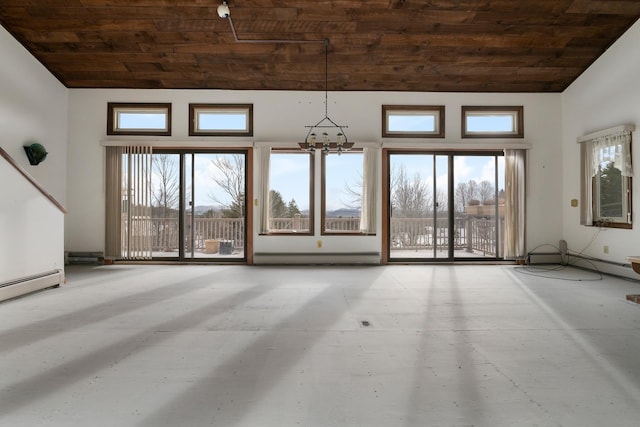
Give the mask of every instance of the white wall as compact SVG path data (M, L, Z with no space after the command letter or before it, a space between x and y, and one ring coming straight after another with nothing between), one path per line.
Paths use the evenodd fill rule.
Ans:
M64 205L66 200L67 108L67 89L57 80L18 43L4 28L0 27L0 145L31 175L51 194ZM0 213L0 220L4 225L0 236L1 258L6 262L0 265L0 282L27 275L64 267L63 227L62 220L51 218L51 223L47 224L48 219L25 213L23 205L7 211L11 199L5 196L0 202L4 205ZM38 166L30 166L22 147L30 142L38 142L44 145L49 154L46 160ZM29 234L25 229L30 223L17 223L17 216L26 221L38 218L39 224L33 228L42 228L37 240L25 240ZM34 248L32 255L14 258L11 254L16 250L15 245L24 245ZM11 182L4 181L0 183L8 192L10 187L17 185L15 180L22 179L12 174L6 176ZM50 249L41 252L37 245ZM9 167L3 161L2 168Z
M203 90L72 90L69 96L69 180L66 249L75 251L104 250L104 149L99 142L106 138L107 102L171 102L173 106L173 136L157 138L165 143L193 145L195 141L212 146L228 143L229 138L188 138L188 104L197 102L224 103L254 103L254 138L239 141L246 143L266 141L276 143L301 141L306 132L305 125L316 123L324 116L324 92L221 91ZM446 138L443 142L455 147L463 143L460 137L460 110L462 105L524 105L525 125L525 141L533 146L529 156L528 213L528 248L544 243L557 242L561 229L561 188L558 184L562 178L560 94L467 94L461 93L329 92L329 117L348 126L348 136L353 141L381 142L381 104L421 104L446 106ZM255 236L255 252L314 252L319 235L319 226L315 236L279 237L273 236ZM379 233L374 237L322 237L324 252L349 252L380 251L381 238ZM392 143L399 147L408 142L396 140ZM476 140L463 142L480 144L487 142ZM433 142L423 141L426 149Z
M626 256L640 254L640 162L640 129L633 133L633 158L635 174L633 181L633 219L635 223L632 230L608 229L580 226L579 208L570 207L570 199L580 199L580 150L575 138L600 130L623 124L634 124L640 127L640 50L637 46L640 42L640 21L638 21L602 56L562 94L563 134L563 183L562 206L563 236L567 240L569 248L578 251L584 250L585 255L620 263L628 262ZM609 254L604 253L604 245L609 246Z

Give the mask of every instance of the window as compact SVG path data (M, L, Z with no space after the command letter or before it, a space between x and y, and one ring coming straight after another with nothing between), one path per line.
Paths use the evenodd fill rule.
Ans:
M400 105L382 105L382 137L389 137L412 138L445 138L444 129L445 111L444 106L422 106Z
M364 178L363 163L363 152L351 151L340 155L334 154L323 154L322 195L322 234L341 233L354 233L361 234L361 218L363 199Z
M462 106L462 138L524 138L523 106L504 106L500 107L490 106Z
M269 196L268 233L276 233L313 234L313 179L313 156L307 152L273 149L270 156L269 177Z
M189 104L189 121L190 125L189 136L253 136L253 104Z
M167 136L171 135L171 103L108 103L107 132L108 135L150 135Z
M631 132L627 130L618 130L614 129L594 137L586 137L580 138L583 170L581 186L582 190L583 205L581 213L581 224L586 225L617 228L632 228L632 185L631 180L633 175L631 159Z

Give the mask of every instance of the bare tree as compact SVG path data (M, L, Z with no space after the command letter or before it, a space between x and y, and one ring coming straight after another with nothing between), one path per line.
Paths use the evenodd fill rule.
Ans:
M487 180L483 180L479 186L479 197L480 201L484 204L490 201L495 201L496 196L495 193L495 187L491 183L491 182Z
M422 178L420 173L416 173L411 181L407 175L403 164L396 171L392 171L392 184L391 203L394 217L419 218L425 215L433 209L433 204L431 194L432 192L428 185Z
M162 250L168 251L177 246L177 242L174 238L177 234L177 221L173 220L169 220L169 218L177 218L180 192L179 189L180 184L178 179L179 171L171 156L167 154L154 154L152 158L153 179L156 181L153 187L152 199L154 216L156 215L162 219L153 222L154 232L154 241L153 246Z
M212 176L213 181L219 186L223 193L229 196L230 201L224 201L215 193L210 194L211 199L222 206L225 216L238 218L244 217L245 207L245 167L244 156L240 154L235 154L231 156L219 156L211 161L218 173Z
M362 207L362 197L364 185L363 182L363 176L360 171L353 181L353 184L346 183L343 190L343 194L345 194L349 201L346 202L342 201L343 205L350 209L356 209L360 210Z
M172 160L171 156L167 154L154 154L152 157L153 173L157 181L157 185L152 193L153 203L155 206L161 209L161 214L163 218L167 218L167 213L178 208L179 194L179 183L177 166Z

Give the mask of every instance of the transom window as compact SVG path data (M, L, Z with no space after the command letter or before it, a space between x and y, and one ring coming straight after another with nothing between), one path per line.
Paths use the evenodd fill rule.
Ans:
M107 132L108 135L156 135L167 136L171 135L171 103L108 103Z
M189 136L201 135L206 136L253 136L253 104L189 104L189 118L190 123Z
M504 106L500 107L488 106L462 106L462 138L524 138L523 111L523 106Z
M444 138L444 127L445 113L444 106L423 106L401 105L382 105L382 137L389 137L412 138Z

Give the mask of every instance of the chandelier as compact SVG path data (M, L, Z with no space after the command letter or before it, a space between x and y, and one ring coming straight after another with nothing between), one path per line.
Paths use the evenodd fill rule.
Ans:
M227 2L223 1L221 5L218 6L217 11L220 18L228 20L230 24L235 41L239 43L297 43L301 44L318 43L324 43L325 49L325 117L314 125L305 125L308 130L304 142L299 143L301 149L314 153L317 148L327 153L336 152L339 154L352 148L355 143L348 141L345 131L343 130L349 126L336 124L328 115L328 39L318 40L262 39L242 39L238 37Z
M304 141L298 144L304 151L315 152L317 148L327 153L332 152L337 152L339 156L343 151L347 151L353 146L353 142L348 141L344 128L349 127L344 125L339 125L328 116L328 39L324 39L325 51L325 117L314 125L308 125L304 128L309 128Z

